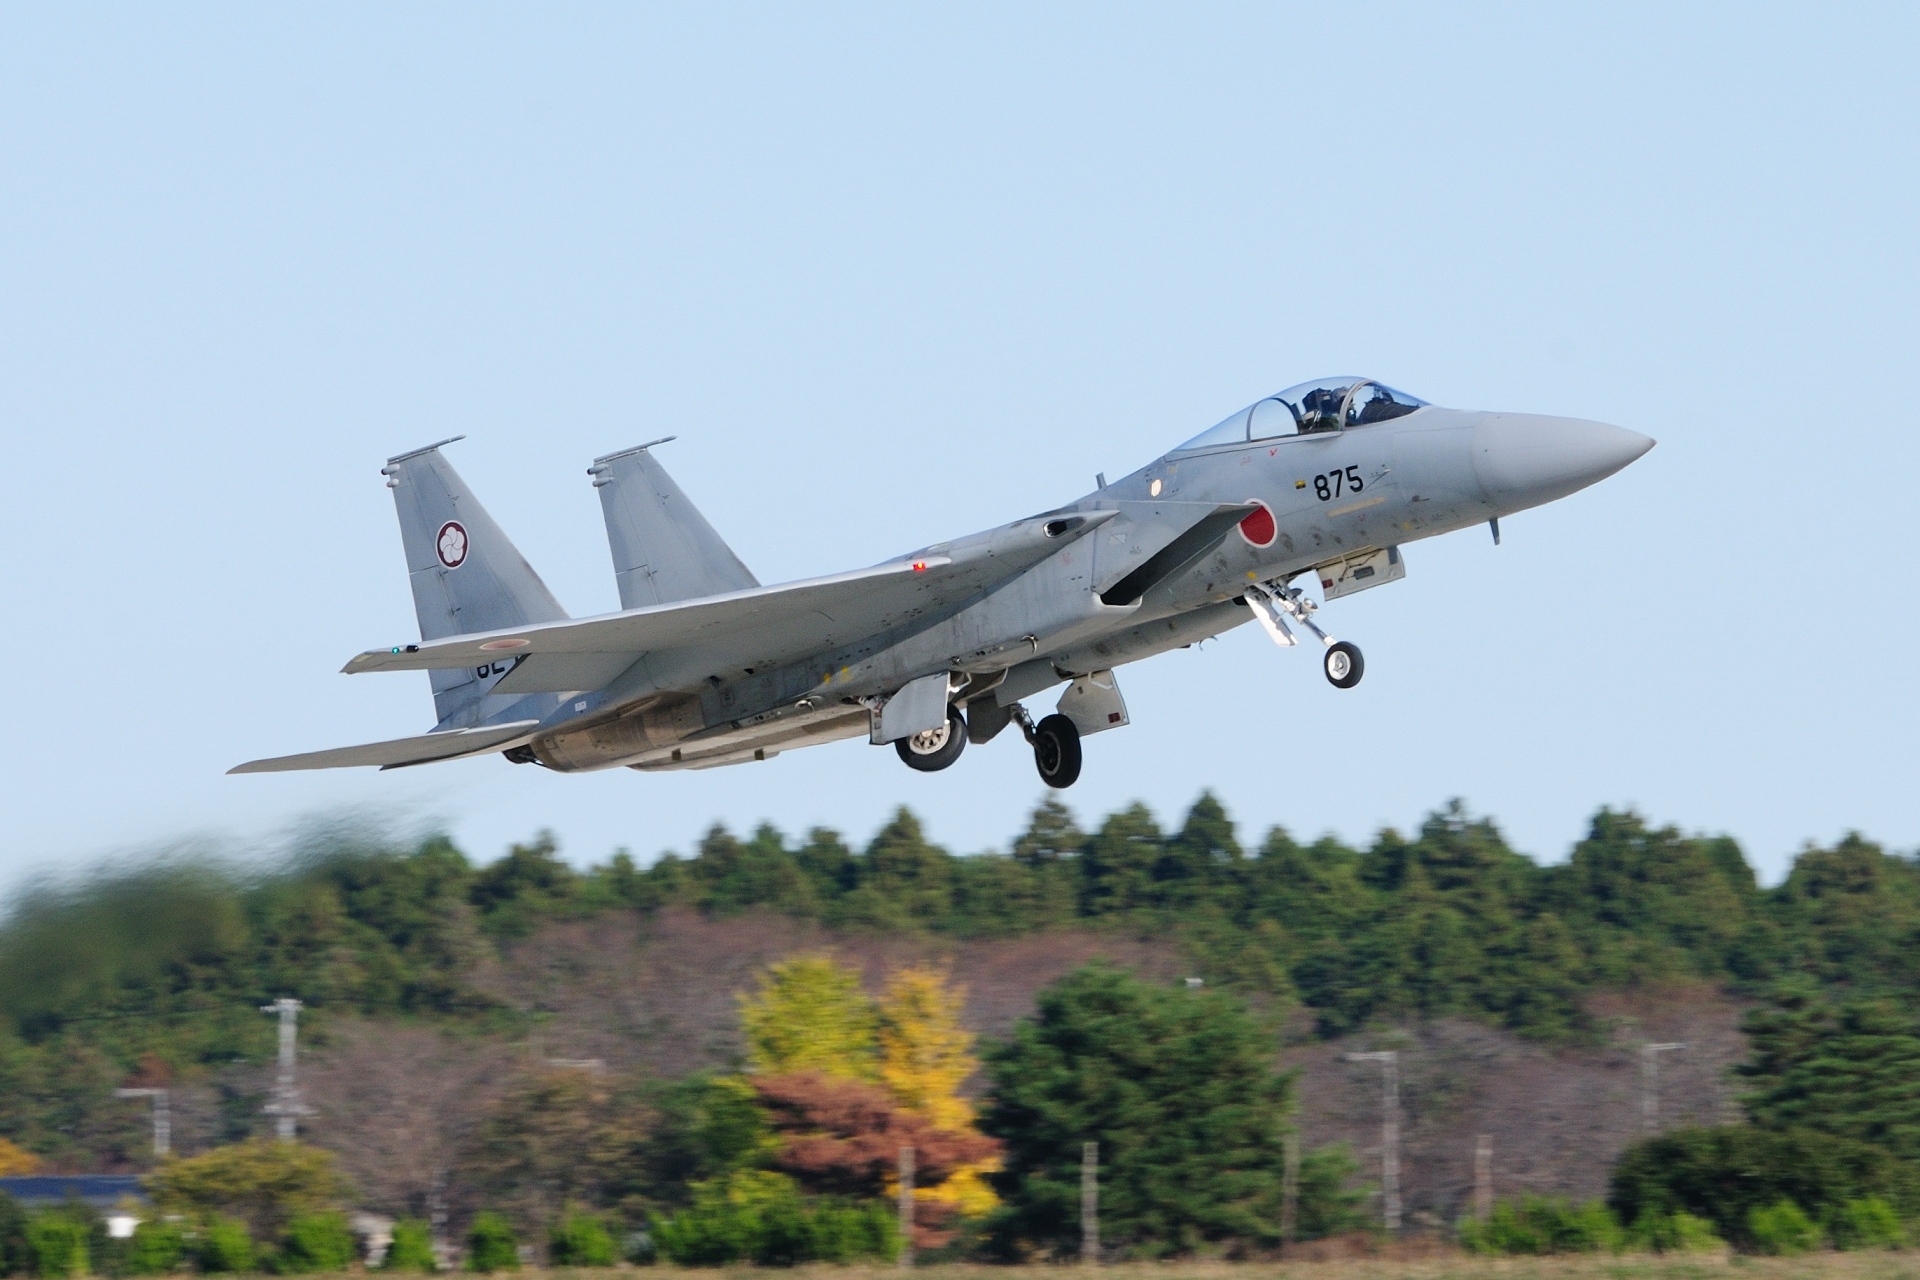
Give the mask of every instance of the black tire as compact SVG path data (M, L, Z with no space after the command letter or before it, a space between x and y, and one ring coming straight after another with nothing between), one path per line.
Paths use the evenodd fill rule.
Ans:
M1060 789L1070 787L1080 775L1082 764L1082 751L1079 731L1072 721L1064 714L1053 714L1042 719L1034 729L1033 744L1036 767L1043 782L1050 787Z
M967 727L958 709L949 706L947 721L941 729L897 740L894 745L901 760L914 770L925 772L935 772L946 769L959 759L967 743Z
M1347 689L1355 687L1361 680L1364 673L1364 660L1359 648L1348 642L1340 641L1328 647L1323 662L1323 669L1329 682L1338 688Z

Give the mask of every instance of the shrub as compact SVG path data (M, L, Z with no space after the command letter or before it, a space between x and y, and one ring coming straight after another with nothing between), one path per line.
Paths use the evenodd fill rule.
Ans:
M898 1255L899 1241L892 1207L882 1201L803 1200L791 1179L778 1174L748 1171L726 1179L694 1184L692 1207L655 1225L650 1241L660 1255L682 1266L715 1266L744 1261L773 1267L812 1261L850 1262L866 1259L890 1260Z
M1906 1243L1906 1233L1898 1215L1891 1205L1879 1197L1866 1197L1845 1202L1828 1220L1828 1231L1838 1248L1845 1250L1902 1248Z
M34 1270L34 1258L26 1235L27 1213L10 1195L0 1192L0 1270L9 1275L22 1275Z
M1646 1214L1636 1221L1628 1233L1628 1241L1632 1246L1660 1253L1713 1253L1726 1249L1726 1244L1714 1231L1710 1222L1684 1211L1677 1211L1669 1214Z
M183 1269L187 1258L186 1241L180 1227L175 1223L157 1220L140 1222L135 1228L126 1255L126 1268L129 1274L137 1276L158 1276L175 1274Z
M618 1257L614 1240L599 1216L582 1212L570 1212L563 1215L551 1231L549 1242L551 1261L556 1266L591 1267L611 1267Z
M433 1248L430 1228L426 1222L408 1218L394 1223L391 1243L381 1265L384 1270L414 1272L435 1272L438 1264Z
M1810 1252L1821 1245L1822 1235L1819 1228L1806 1213L1790 1200L1782 1199L1771 1205L1752 1209L1748 1217L1748 1234L1756 1251L1769 1255L1791 1256Z
M514 1231L505 1218L495 1212L483 1212L477 1215L469 1231L467 1241L468 1248L467 1269L478 1272L517 1269L519 1265L518 1242Z
M1462 1223L1459 1232L1462 1247L1483 1254L1547 1254L1616 1251L1624 1245L1625 1236L1611 1212L1598 1200L1577 1206L1564 1199L1527 1196L1516 1202L1510 1201L1496 1205L1485 1222L1469 1219Z
M333 1152L296 1142L264 1139L215 1148L196 1156L166 1162L146 1180L157 1208L199 1221L215 1213L243 1218L254 1235L261 1240L279 1238L294 1217L337 1210L348 1189Z
M24 1230L36 1273L42 1277L67 1277L86 1275L89 1269L88 1243L89 1225L66 1209L42 1210L29 1216Z
M1920 1170L1884 1148L1809 1130L1773 1131L1741 1126L1676 1130L1634 1145L1623 1154L1612 1175L1609 1203L1621 1221L1636 1222L1648 1214L1661 1216L1681 1211L1709 1220L1720 1237L1745 1250L1759 1248L1750 1228L1751 1213L1787 1199L1817 1220L1832 1220L1846 1202L1879 1196L1902 1218L1920 1213Z
M625 1260L638 1265L649 1266L655 1264L659 1259L659 1254L651 1232L644 1229L629 1232L625 1237L622 1250Z
M1345 1143L1334 1143L1305 1153L1299 1163L1296 1240L1307 1241L1364 1230L1369 1226L1365 1191L1348 1189L1360 1173L1360 1166Z
M278 1260L277 1270L289 1274L303 1274L344 1271L353 1265L357 1256L356 1243L344 1215L336 1213L298 1215L289 1223L285 1246Z
M226 1274L246 1273L254 1270L255 1258L254 1243L245 1223L234 1218L217 1218L209 1222L201 1234L195 1254L200 1270L207 1273Z

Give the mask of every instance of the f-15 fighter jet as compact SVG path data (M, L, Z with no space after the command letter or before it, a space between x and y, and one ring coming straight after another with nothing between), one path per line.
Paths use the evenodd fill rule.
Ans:
M768 759L785 750L859 736L894 749L909 768L938 772L1016 724L1047 786L1069 787L1081 773L1083 737L1129 723L1114 669L1254 621L1281 646L1296 645L1296 627L1322 644L1325 678L1342 689L1361 681L1361 650L1322 631L1304 578L1328 601L1405 577L1404 544L1485 523L1498 541L1500 517L1567 496L1620 470L1654 446L1651 438L1596 421L1439 408L1373 380L1335 377L1299 385L1246 407L1128 476L1058 508L847 573L763 587L690 502L651 452L661 440L596 459L588 472L601 497L622 611L572 620L440 453L447 441L391 458L383 471L395 496L421 639L359 654L344 671L430 671L438 725L422 736L244 763L238 773L369 765L388 769L490 753L557 771L693 769ZM1024 702L1064 683L1054 711L1035 722Z

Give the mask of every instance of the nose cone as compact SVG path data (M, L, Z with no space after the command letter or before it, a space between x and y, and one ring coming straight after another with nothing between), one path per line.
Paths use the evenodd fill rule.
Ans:
M1618 426L1578 419L1512 414L1487 414L1473 431L1473 467L1487 501L1504 513L1522 510L1566 496L1617 472L1652 449L1655 440Z

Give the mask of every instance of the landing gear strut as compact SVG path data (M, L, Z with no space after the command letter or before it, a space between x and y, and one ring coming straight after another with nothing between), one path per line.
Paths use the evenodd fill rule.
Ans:
M1058 789L1070 787L1079 777L1082 766L1082 753L1079 729L1065 714L1051 714L1035 724L1024 707L1016 703L1011 710L1024 735L1034 752L1036 768L1042 780L1047 786Z
M897 754L908 767L923 772L941 771L957 761L967 744L967 728L959 710L949 705L946 723L936 729L914 734L895 742Z
M1349 642L1337 641L1313 622L1312 615L1318 607L1301 589L1265 583L1254 583L1247 588L1244 598L1271 638L1282 647L1292 647L1298 642L1284 619L1289 617L1319 638L1326 647L1322 668L1329 682L1338 688L1348 689L1358 685L1364 672L1364 662L1360 649Z

